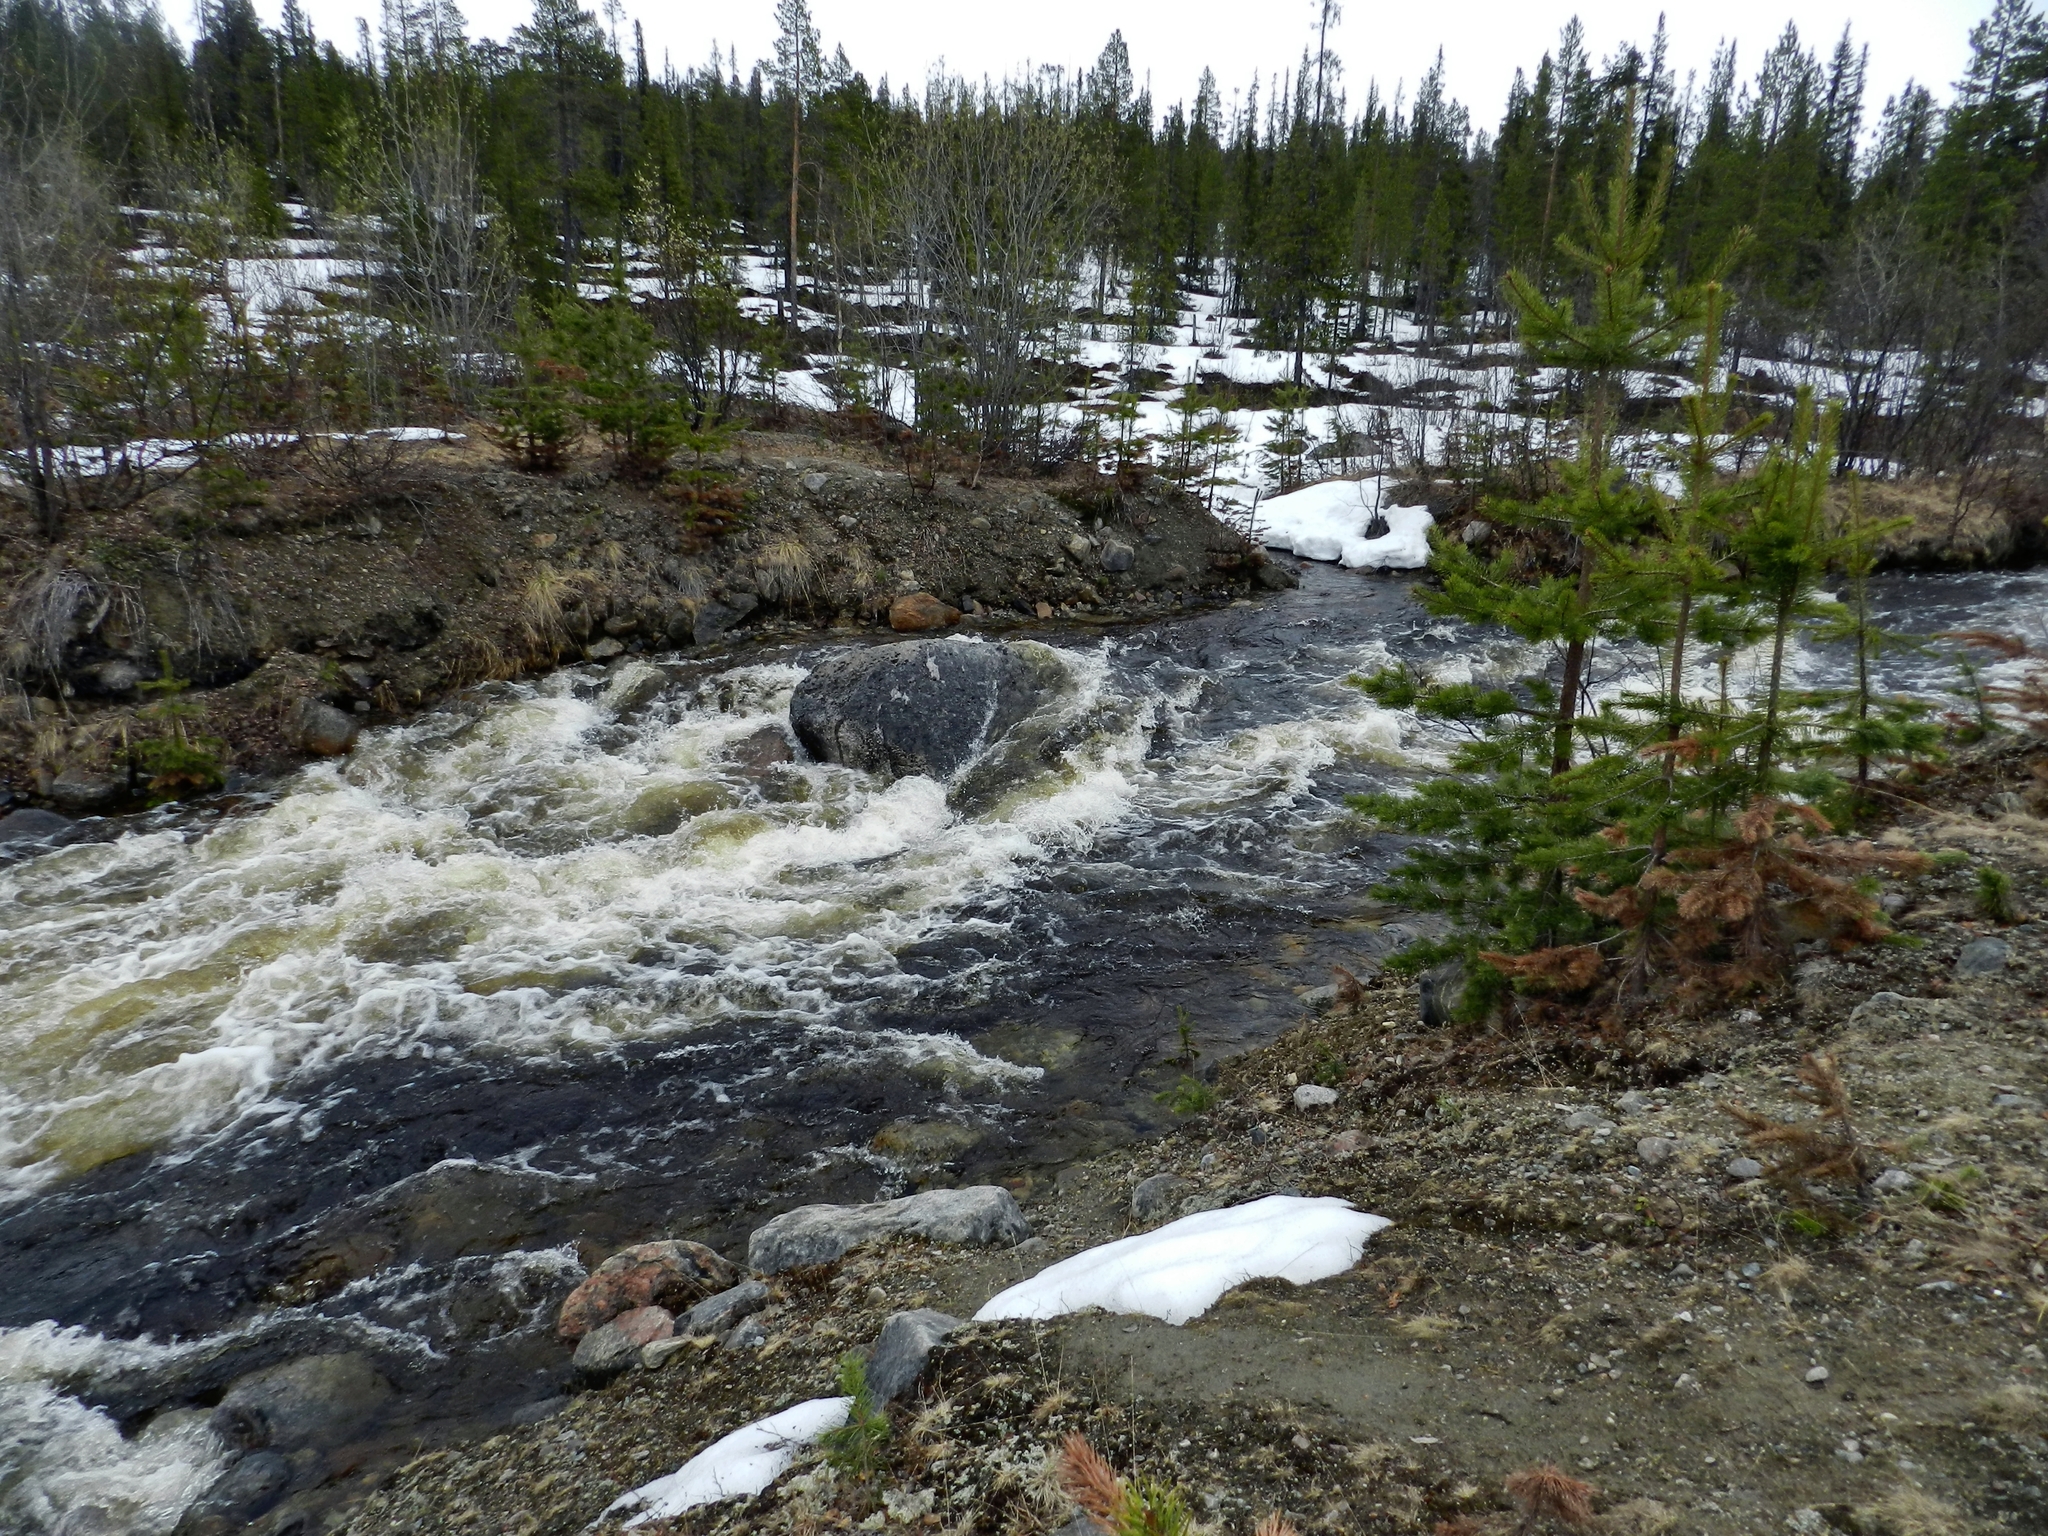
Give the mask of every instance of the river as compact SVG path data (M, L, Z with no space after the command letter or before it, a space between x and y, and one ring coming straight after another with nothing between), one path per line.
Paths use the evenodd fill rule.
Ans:
M812 1200L867 1200L929 1181L1009 1180L1024 1195L1067 1160L1157 1131L1186 1032L1205 1063L1272 1038L1338 963L1362 970L1414 932L1369 894L1395 850L1347 818L1343 796L1427 773L1440 746L1343 682L1397 656L1440 674L1511 667L1518 651L1425 616L1399 579L1312 565L1297 592L1141 628L1041 630L1073 677L1053 761L986 811L958 815L930 780L878 785L851 771L792 760L785 728L790 689L842 640L665 659L670 681L651 703L615 710L596 667L485 688L266 788L81 829L73 842L0 867L0 1529L166 1532L224 1463L201 1410L238 1374L306 1352L359 1351L400 1390L365 1458L552 1411L568 1364L550 1326L558 1298L596 1257L646 1235L695 1236L735 1255L767 1213ZM2038 634L2043 577L1994 574L1885 578L1875 596L1887 623L1923 631L1968 624ZM1949 664L1905 653L1887 661L1899 685L1938 691ZM1839 659L1800 652L1805 681L1838 673Z

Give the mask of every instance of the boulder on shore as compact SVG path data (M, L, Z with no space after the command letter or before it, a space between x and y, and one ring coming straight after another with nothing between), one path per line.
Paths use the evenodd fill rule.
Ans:
M729 1289L739 1277L734 1265L703 1244L679 1240L660 1240L632 1246L609 1258L566 1297L559 1313L558 1336L573 1341L624 1313L650 1306L682 1311L704 1297Z
M934 1347L965 1324L959 1318L928 1308L897 1312L887 1320L867 1356L864 1381L872 1397L879 1403L890 1403L913 1387L922 1376Z
M816 669L796 688L790 703L790 721L805 749L816 759L897 777L923 775L946 780L1032 712L1064 684L1066 675L1055 654L1041 645L928 640L880 646L831 658Z
M997 1185L937 1190L862 1206L811 1205L784 1212L753 1232L748 1243L748 1265L764 1275L831 1262L861 1243L903 1234L917 1235L939 1244L1011 1246L1029 1236L1029 1225L1010 1193Z
M921 591L897 597L889 606L888 619L891 628L897 632L912 633L948 627L959 622L962 616L961 611L945 603L930 593Z

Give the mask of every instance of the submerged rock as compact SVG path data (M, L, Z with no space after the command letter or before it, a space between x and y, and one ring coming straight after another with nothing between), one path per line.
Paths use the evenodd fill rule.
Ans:
M282 1496L291 1482L291 1464L284 1456L273 1451L258 1451L244 1456L212 1483L201 1497L189 1507L175 1529L175 1536L223 1536L238 1531L271 1508Z
M393 1389L364 1356L352 1352L303 1357L240 1377L231 1385L211 1419L212 1428L229 1444L247 1449L289 1451L305 1447L325 1448L348 1442L383 1412L394 1396Z
M933 1348L964 1324L961 1319L927 1308L895 1313L886 1321L866 1360L865 1383L876 1402L889 1403L913 1387L923 1374Z
M778 1215L751 1235L748 1248L749 1266L766 1275L833 1261L861 1243L901 1234L919 1235L935 1243L1011 1246L1029 1236L1029 1226L1010 1192L994 1185L959 1189L940 1189L864 1206L811 1205Z
M632 1246L609 1258L562 1302L557 1334L566 1341L576 1339L627 1311L655 1305L673 1310L732 1287L739 1275L734 1265L701 1243L677 1240L660 1240Z
M918 641L877 647L836 657L819 666L794 690L789 715L798 738L813 758L895 777L918 775L947 779L1031 713L1063 684L1066 675L1054 654L1040 646L949 641Z

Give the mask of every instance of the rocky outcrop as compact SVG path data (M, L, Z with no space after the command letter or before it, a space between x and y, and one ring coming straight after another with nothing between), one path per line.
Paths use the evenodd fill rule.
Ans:
M1010 1192L994 1185L959 1189L940 1189L864 1206L812 1205L798 1208L776 1217L753 1233L748 1244L748 1265L762 1275L835 1261L859 1244L898 1235L917 1235L937 1244L1011 1246L1029 1236L1029 1226Z
M790 719L799 739L814 758L895 777L918 775L947 779L1057 693L1066 681L1064 669L1049 649L1031 644L922 641L877 647L832 658L807 676L791 696Z
M565 1340L576 1340L624 1313L644 1307L663 1307L672 1312L730 1287L739 1279L737 1269L728 1261L703 1244L679 1240L660 1240L634 1245L610 1257L564 1300L559 1314L558 1335Z

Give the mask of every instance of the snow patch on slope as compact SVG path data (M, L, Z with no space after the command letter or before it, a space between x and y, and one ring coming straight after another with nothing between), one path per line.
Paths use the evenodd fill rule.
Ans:
M1190 1215L1151 1232L1128 1237L1075 1255L996 1295L975 1314L975 1320L1047 1319L1092 1308L1154 1316L1176 1326L1202 1314L1227 1291L1256 1278L1278 1278L1303 1285L1344 1272L1356 1264L1369 1238L1392 1223L1386 1218L1358 1211L1340 1198L1273 1195L1235 1207Z
M787 1468L799 1450L845 1422L853 1400L849 1396L808 1400L738 1429L707 1446L676 1471L622 1495L605 1511L605 1515L632 1512L629 1528L659 1519L670 1519L693 1508L723 1500L751 1496L765 1490Z

